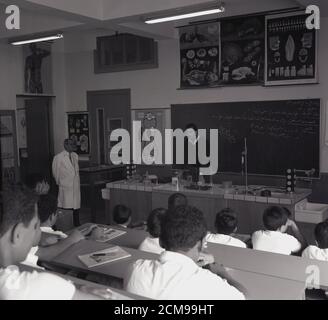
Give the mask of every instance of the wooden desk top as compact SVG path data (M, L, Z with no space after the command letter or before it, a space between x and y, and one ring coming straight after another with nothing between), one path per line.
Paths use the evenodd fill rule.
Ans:
M80 260L77 256L91 253L96 251L115 246L112 244L106 243L102 243L91 240L83 240L78 243L70 247L50 261L43 261L48 263L57 265L58 266L92 274L95 274L115 277L120 279L124 279L128 266L135 261L139 259L157 259L158 255L129 248L125 247L121 247L125 250L132 255L128 258L126 258L91 268L87 268Z
M320 285L323 287L328 287L328 263L326 262L308 259L296 256L292 256L272 253L251 249L240 248L212 243L208 243L208 252L214 255L215 259L221 262L227 267L276 277L300 282L305 285L307 279L312 272L313 274L313 267L317 267L320 272Z
M146 231L142 230L126 228L114 225L114 226L105 225L97 224L100 226L108 228L109 227L114 229L126 231L126 233L120 236L108 241L107 243L130 248L137 249L138 249L140 245L143 241L149 235ZM78 228L80 229L84 229L93 224L91 223L87 223Z
M305 296L304 284L300 282L296 281L288 280L271 276L250 272L234 269L230 269L229 272L233 278L244 286L248 290L249 296L246 298L249 300L303 300Z
M111 245L88 240L84 240L70 247L64 252L56 257L51 261L46 261L48 263L78 271L115 277L120 279L124 279L128 266L135 261L139 259L157 259L159 255L124 247L123 249L130 253L131 257L113 262L89 269L79 260L77 256L82 254L86 254L106 248L110 247ZM248 290L250 295L249 299L291 299L295 300L303 298L304 288L304 284L297 281L283 279L258 273L235 269L230 271L235 279L245 286Z
M86 286L93 288L105 289L108 288L114 293L113 298L113 300L148 300L148 298L143 297L118 289L105 286L97 283L91 282L77 278L71 276L58 274L59 273L49 272L70 281L76 285L79 286L83 285ZM41 269L39 269L24 265L19 265L19 269L22 271L33 272L33 271L42 272L48 272Z

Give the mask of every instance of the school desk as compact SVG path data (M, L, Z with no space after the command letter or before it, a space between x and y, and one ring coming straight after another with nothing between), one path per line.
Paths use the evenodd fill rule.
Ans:
M147 298L130 293L126 291L115 288L113 288L96 283L77 278L72 276L59 274L57 273L51 272L51 273L70 281L76 285L77 286L86 286L91 288L102 289L109 289L114 293L113 296L113 300L149 300L149 298ZM34 271L41 272L48 272L37 268L33 268L33 267L20 264L18 268L22 271L32 272Z
M150 235L146 232L147 231L142 230L126 228L121 227L116 225L112 226L98 224L98 227L99 226L121 230L126 232L126 233L120 236L108 241L108 243L130 248L137 249L145 238ZM87 223L79 227L80 231L86 228L91 225L91 223Z
M91 253L111 246L105 243L100 243L89 240L84 240L72 246L50 261L44 261L55 266L67 268L72 270L86 273L112 277L123 279L130 264L138 259L154 259L158 258L158 255L124 247L123 249L130 253L131 257L109 263L96 267L88 269L77 257L79 255ZM250 294L250 299L292 299L294 300L301 299L304 292L304 286L301 282L284 279L257 273L234 269L230 271L237 280L246 286Z
M315 276L317 270L320 274L319 279L321 288L325 288L328 287L328 262L307 259L302 257L285 255L250 249L241 248L211 243L208 243L208 252L214 256L216 260L223 263L227 267L245 271L254 272L260 274L296 281L300 282L304 284L312 279L311 276Z

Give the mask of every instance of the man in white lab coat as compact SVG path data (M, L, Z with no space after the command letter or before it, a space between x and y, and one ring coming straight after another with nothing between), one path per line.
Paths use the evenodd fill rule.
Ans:
M63 209L73 210L73 214L74 226L80 226L79 217L79 212L81 200L80 191L80 181L79 172L78 155L73 151L76 151L76 144L74 140L70 139L66 139L64 142L64 148L65 150L55 156L53 161L52 168L54 178L59 188L58 199L58 208Z

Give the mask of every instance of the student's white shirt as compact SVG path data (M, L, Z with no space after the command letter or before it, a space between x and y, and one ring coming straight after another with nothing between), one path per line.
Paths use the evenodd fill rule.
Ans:
M137 260L130 268L129 273L125 279L125 286L127 291L136 294L154 299L167 300L237 300L241 300L245 299L244 295L234 287L228 284L229 283L210 271L201 268L190 258L182 254L168 251L164 251L157 260Z
M151 252L151 253L160 254L165 251L165 249L161 247L159 242L159 238L147 237L140 245L138 249L142 251Z
M44 270L45 269L37 265L38 259L37 252L39 248L40 247L36 246L31 248L25 260L21 264L36 268Z
M234 246L236 247L245 248L247 247L245 243L242 241L236 238L232 237L228 235L220 234L216 234L210 233L205 237L206 242L216 243L224 245Z
M37 252L39 249L39 247L37 246L31 248L24 262L21 263L24 265L25 265L40 269L44 270L45 269L37 265L38 259ZM60 237L62 239L68 238L66 237L68 236L64 233L60 231L55 231L50 227L40 227L41 231L53 235Z
M302 257L312 259L324 261L328 261L328 249L320 249L320 248L316 246L310 245L303 251L302 256Z
M71 300L75 293L75 286L70 282L52 274L44 272L21 272L17 266L10 266L4 269L0 268L0 300Z
M57 236L58 236L62 239L68 238L66 237L68 236L64 233L60 231L56 231L51 227L47 227L41 226L40 228L42 232L51 234Z
M270 252L280 254L289 255L294 252L296 252L300 250L302 246L300 242L293 236L288 234L277 231L261 230L263 231L258 231L253 234L252 239L253 249Z

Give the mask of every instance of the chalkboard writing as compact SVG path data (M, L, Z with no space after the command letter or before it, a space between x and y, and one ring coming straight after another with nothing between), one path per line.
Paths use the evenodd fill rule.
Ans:
M247 138L248 148L248 171L252 174L275 175L284 176L287 168L294 168L300 170L307 170L316 169L315 176L319 175L320 109L320 99L309 99L305 100L272 101L258 102L218 103L203 104L172 105L172 127L184 129L187 123L195 123L199 129L219 129L219 172L242 172L241 156L244 149L244 138Z

